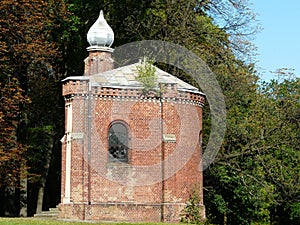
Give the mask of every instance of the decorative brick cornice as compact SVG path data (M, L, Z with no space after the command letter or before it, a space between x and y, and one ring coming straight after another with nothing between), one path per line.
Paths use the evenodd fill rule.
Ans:
M63 83L62 95L64 96L78 94L87 94L89 89L88 90L89 85L89 81L88 79L86 80L67 80L67 81Z
M165 97L159 98L161 97L145 97L140 95L134 96L113 96L109 95L91 94L91 99L98 100L109 101L130 102L128 101L135 102L150 102L159 104L164 103L188 104L189 104L203 107L205 103L204 97L200 98L201 97L193 97L193 95L190 99L184 98L179 98L175 97L173 98ZM71 94L65 96L65 101L67 102L71 101L75 99L88 99L89 94Z
M178 89L176 84L159 84L160 88L146 96L142 92L143 87L135 86L92 86L89 91L89 80L70 80L63 84L63 95L66 100L75 97L82 97L86 98L90 96L94 99L98 99L120 101L134 101L157 102L157 103L164 102L170 102L184 104L189 104L198 105L202 107L205 103L205 95L201 92L182 89Z

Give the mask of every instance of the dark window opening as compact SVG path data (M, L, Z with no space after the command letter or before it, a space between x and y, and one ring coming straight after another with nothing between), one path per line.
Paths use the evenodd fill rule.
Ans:
M110 127L109 132L109 162L128 162L128 133L127 128L124 124L120 123L115 123Z

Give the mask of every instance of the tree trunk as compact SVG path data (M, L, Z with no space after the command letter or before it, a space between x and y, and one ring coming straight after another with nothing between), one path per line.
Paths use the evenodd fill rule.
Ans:
M49 138L49 147L46 155L46 159L44 167L44 171L43 171L40 183L40 186L38 194L37 204L36 213L40 213L42 212L43 204L44 192L47 179L50 166L51 159L52 155L53 145L53 139L51 138Z
M20 209L19 216L22 217L27 217L27 177L26 172L27 174L26 164L27 163L23 162L21 168L20 188Z
M38 214L42 212L43 202L44 192L44 188L42 185L39 189L38 194L37 204L36 213Z
M222 224L227 225L227 215L225 211L224 216L224 223Z
M13 185L5 187L4 204L4 216L13 217L18 215L18 207L16 197L16 189Z

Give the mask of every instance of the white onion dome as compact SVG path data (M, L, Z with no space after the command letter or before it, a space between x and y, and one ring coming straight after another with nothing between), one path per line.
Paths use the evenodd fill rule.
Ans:
M108 24L104 17L102 9L98 18L94 24L92 25L87 34L87 39L90 45L90 46L94 46L109 47L113 44L114 38L114 33L112 29Z

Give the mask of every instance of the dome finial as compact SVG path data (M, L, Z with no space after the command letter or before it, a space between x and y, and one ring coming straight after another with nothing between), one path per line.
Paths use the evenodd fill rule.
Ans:
M104 17L103 11L101 10L98 18L94 24L92 25L87 34L87 39L90 45L90 47L88 48L106 47L110 48L113 43L114 39L114 33L110 26L107 23L107 22Z

